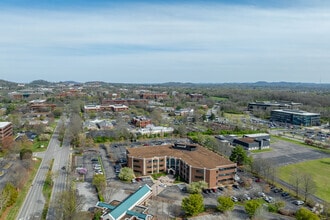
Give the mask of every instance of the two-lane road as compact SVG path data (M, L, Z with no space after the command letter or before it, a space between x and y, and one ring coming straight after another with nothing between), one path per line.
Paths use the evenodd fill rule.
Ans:
M50 141L39 168L37 172L34 180L32 184L21 208L18 215L18 219L22 220L35 219L41 218L41 216L45 203L45 199L42 192L43 187L48 169L49 171L51 161L53 158L54 153L60 144L58 140L58 130L60 126L61 120L55 129L55 131Z

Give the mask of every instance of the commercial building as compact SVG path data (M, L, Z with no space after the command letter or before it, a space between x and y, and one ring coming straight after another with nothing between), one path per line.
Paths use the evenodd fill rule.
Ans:
M266 133L259 133L255 134L247 134L240 138L235 135L221 136L216 136L216 138L220 140L223 143L227 142L229 145L234 146L240 145L241 146L246 150L255 150L268 149L270 146L270 135Z
M133 169L135 173L139 173L142 175L150 175L150 174L163 172L170 173L174 175L179 175L182 179L188 183L200 181L204 181L208 183L209 188L214 188L225 185L230 185L234 183L234 179L236 172L237 164L232 162L228 159L205 148L196 144L181 143L177 143L173 145L152 146L127 149L127 166Z
M320 119L320 114L318 113L310 113L305 111L297 110L285 110L279 109L277 110L272 110L271 113L271 121L278 122L286 123L294 125L305 126L318 126L321 124Z
M150 220L153 218L152 215L146 213L148 209L144 206L140 205L147 200L152 194L152 189L146 184L142 186L136 191L121 202L116 200L110 202L110 204L103 202L97 202L96 207L101 208L103 211L101 219L108 220L128 220L132 219L137 220L137 219L144 220Z
M255 101L257 102L252 102L248 104L248 109L249 111L258 110L264 110L281 109L291 109L296 108L302 105L301 103L298 103L286 101L277 102L277 101L272 102L270 101Z
M135 116L137 117L133 117L131 121L136 127L144 128L148 125L152 124L151 121L152 120L143 116Z
M84 112L99 112L110 111L117 112L124 111L128 110L128 106L119 104L117 106L117 104L115 105L85 105L84 108Z
M13 136L13 127L11 122L0 122L0 145L2 145L4 140L7 138L12 138Z

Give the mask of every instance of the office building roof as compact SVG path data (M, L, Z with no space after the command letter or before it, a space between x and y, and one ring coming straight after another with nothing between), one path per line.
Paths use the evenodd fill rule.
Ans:
M148 158L159 157L170 156L180 158L192 166L197 167L211 169L215 168L219 166L235 164L228 159L205 148L201 146L197 145L196 150L192 151L188 151L183 149L182 150L173 148L173 145L161 145L159 146L150 146L135 148L131 148L127 149L128 153L128 156L139 158Z
M317 116L321 114L317 113L312 113L300 110L294 110L282 109L278 109L276 110L271 110L274 112L281 112L291 114L306 116Z
M127 213L127 211L131 209L147 197L151 192L151 188L146 184L145 185L141 187L135 192L128 197L112 210L109 214L109 216L113 219L119 219Z
M0 128L3 128L11 124L11 122L0 122Z

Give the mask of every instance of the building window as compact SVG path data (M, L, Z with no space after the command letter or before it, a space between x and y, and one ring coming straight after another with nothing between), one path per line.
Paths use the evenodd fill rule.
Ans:
M204 170L203 169L199 169L195 171L198 173L204 173Z
M133 162L136 163L140 162L140 160L136 159L134 159Z
M141 168L141 166L139 165L135 165L132 167L137 168Z
M202 176L195 176L196 179L204 179L204 177Z

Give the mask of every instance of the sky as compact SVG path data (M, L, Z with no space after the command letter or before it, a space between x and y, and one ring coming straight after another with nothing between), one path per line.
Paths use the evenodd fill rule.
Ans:
M284 81L289 82L330 83L330 0L237 0L199 1L169 0L165 1L85 0L28 0L0 0L0 79L16 82L25 83L40 79L55 82L72 80L77 82L98 81L113 83L152 83L175 82L210 83L249 82L265 81L270 82Z

